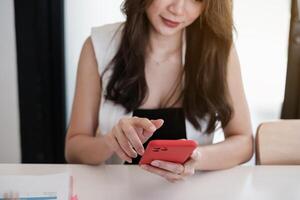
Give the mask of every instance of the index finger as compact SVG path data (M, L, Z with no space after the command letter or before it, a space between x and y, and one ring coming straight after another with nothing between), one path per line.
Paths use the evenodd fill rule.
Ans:
M156 131L156 127L149 119L145 118L143 118L133 117L133 121L132 121L134 125L144 129L150 132L154 132Z
M176 174L180 174L183 173L184 169L184 166L180 164L172 162L165 161L159 160L155 160L151 162L151 166L152 165L159 168L169 171Z
M122 129L125 135L128 139L130 143L133 147L138 153L138 154L143 155L144 153L144 148L142 143L135 129L129 124L124 123L123 125L122 123Z

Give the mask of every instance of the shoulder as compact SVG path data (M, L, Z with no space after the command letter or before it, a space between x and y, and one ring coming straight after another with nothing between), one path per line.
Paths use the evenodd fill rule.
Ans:
M113 23L105 24L104 25L92 27L92 29L99 30L112 30L116 29L124 24L126 22L117 22Z
M239 65L239 59L237 51L234 43L233 43L230 49L229 54L228 61L228 65L230 66L235 65L233 66Z
M92 43L95 53L96 58L98 62L98 66L100 67L99 72L102 73L115 54L120 44L124 25L124 22L117 22L119 23L107 24L102 26L94 27L92 28L90 38L90 42Z
M227 77L228 81L234 84L237 79L239 79L241 75L241 68L238 54L236 48L234 44L232 44L229 54L228 58L227 69Z
M94 61L96 59L95 54L95 53L92 42L91 36L89 36L85 41L82 47L81 53L81 57L85 57L83 58L88 57L93 58Z
M113 36L117 33L121 33L122 27L123 29L124 22L119 22L115 23L107 24L101 26L93 27L92 26L91 32L91 36L92 40L97 39L107 40L107 37L111 38Z

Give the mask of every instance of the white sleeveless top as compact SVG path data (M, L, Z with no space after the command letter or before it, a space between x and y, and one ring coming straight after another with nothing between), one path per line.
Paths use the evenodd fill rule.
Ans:
M119 23L109 24L102 26L97 27L93 27L91 33L91 38L94 49L97 62L98 66L98 70L100 75L102 79L102 84L101 101L99 115L99 128L101 133L105 134L112 130L113 126L117 124L120 119L125 116L132 116L133 112L126 113L126 109L122 105L116 104L110 100L106 100L104 96L106 93L106 87L108 83L110 76L112 72L111 67L103 76L103 73L106 68L115 55L119 47L121 40L122 35L122 31L124 23L120 21ZM212 144L214 134L205 134L195 129L193 125L186 119L185 121L186 129L186 133L187 139L195 140L201 145L205 145ZM124 162L115 155L114 154L111 158L106 161L107 164L120 164ZM183 48L182 52L183 54L182 58L184 63L186 44L186 39L184 31L183 38ZM207 124L207 120L201 118L199 121L203 130L206 130Z

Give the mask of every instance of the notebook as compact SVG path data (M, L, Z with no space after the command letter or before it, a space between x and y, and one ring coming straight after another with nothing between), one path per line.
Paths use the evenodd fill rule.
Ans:
M68 173L61 173L57 174L37 175L8 175L0 176L0 200L4 200L7 194L13 192L17 192L20 200L65 200L72 199L72 187L73 183L71 175Z

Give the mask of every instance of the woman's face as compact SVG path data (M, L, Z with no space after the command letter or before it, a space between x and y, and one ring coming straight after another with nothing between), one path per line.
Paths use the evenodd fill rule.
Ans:
M146 10L147 16L155 31L164 36L169 36L179 32L180 31L194 22L202 13L204 9L204 3L200 0L153 0L152 2Z

